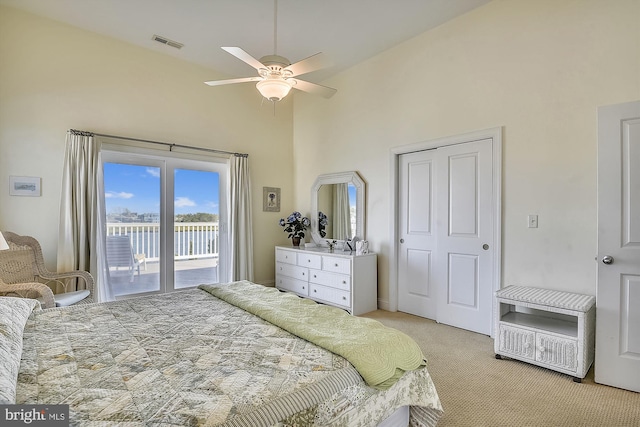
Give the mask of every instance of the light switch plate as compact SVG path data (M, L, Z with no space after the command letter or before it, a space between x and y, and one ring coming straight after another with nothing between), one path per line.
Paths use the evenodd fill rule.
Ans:
M528 228L538 228L538 215L528 215Z

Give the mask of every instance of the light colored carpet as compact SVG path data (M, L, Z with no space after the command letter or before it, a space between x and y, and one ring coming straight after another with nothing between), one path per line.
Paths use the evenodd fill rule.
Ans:
M500 426L607 427L625 427L640 426L640 394L594 383L592 368L582 383L575 383L570 376L510 359L496 360L493 350L493 338L437 323L430 320L403 313L379 310L365 315L404 332L416 340L422 349L445 412L438 427L487 426L496 427Z

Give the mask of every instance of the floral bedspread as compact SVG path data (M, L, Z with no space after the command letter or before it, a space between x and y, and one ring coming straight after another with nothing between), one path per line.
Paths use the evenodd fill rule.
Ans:
M328 425L375 425L402 405L412 405L413 425L434 425L442 410L437 395L426 368L410 371L388 391L379 391L366 386L357 371L342 357L316 346L199 289L99 304L91 304L38 311L31 315L24 329L22 355L16 391L16 403L70 404L70 425L89 426L186 426L191 425L214 426Z

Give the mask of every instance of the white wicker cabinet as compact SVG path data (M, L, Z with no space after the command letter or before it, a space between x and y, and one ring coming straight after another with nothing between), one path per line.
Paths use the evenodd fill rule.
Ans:
M595 329L595 296L522 286L510 286L496 292L495 317L496 321L494 350L497 358L505 356L534 364L573 376L574 381L579 382L585 377L594 359Z
M288 247L276 247L276 286L279 290L292 292L302 297L309 298L319 302L342 308L354 315L366 313L377 309L377 254L356 255L346 252L329 253L327 249L307 249Z

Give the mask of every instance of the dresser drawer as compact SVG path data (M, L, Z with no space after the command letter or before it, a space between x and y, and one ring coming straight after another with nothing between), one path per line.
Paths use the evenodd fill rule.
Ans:
M279 289L290 291L302 296L309 296L308 288L308 284L306 281L295 279L291 277L283 276L278 276L276 283L276 287Z
M339 289L346 291L351 291L351 277L348 275L346 275L319 270L309 270L309 281L313 283Z
M351 263L350 259L346 258L333 257L329 256L322 256L322 270L337 273L351 275Z
M308 269L303 267L278 262L276 265L276 272L277 276L282 275L294 278L301 280L308 281Z
M350 292L348 292L337 289L319 285L311 283L309 286L309 296L313 298L333 304L338 305L345 307L350 307Z
M276 249L276 261L282 263L292 264L296 265L296 252L279 249Z
M564 338L537 332L536 335L536 361L543 363L552 367L556 367L574 372L577 372L577 359L578 353L577 344L577 340Z
M532 360L535 360L535 333L528 330L510 326L500 323L499 326L499 347L500 351L508 355L517 356Z
M320 255L314 254L302 253L298 253L297 256L297 264L300 266L316 269L321 269L322 262L322 258Z

